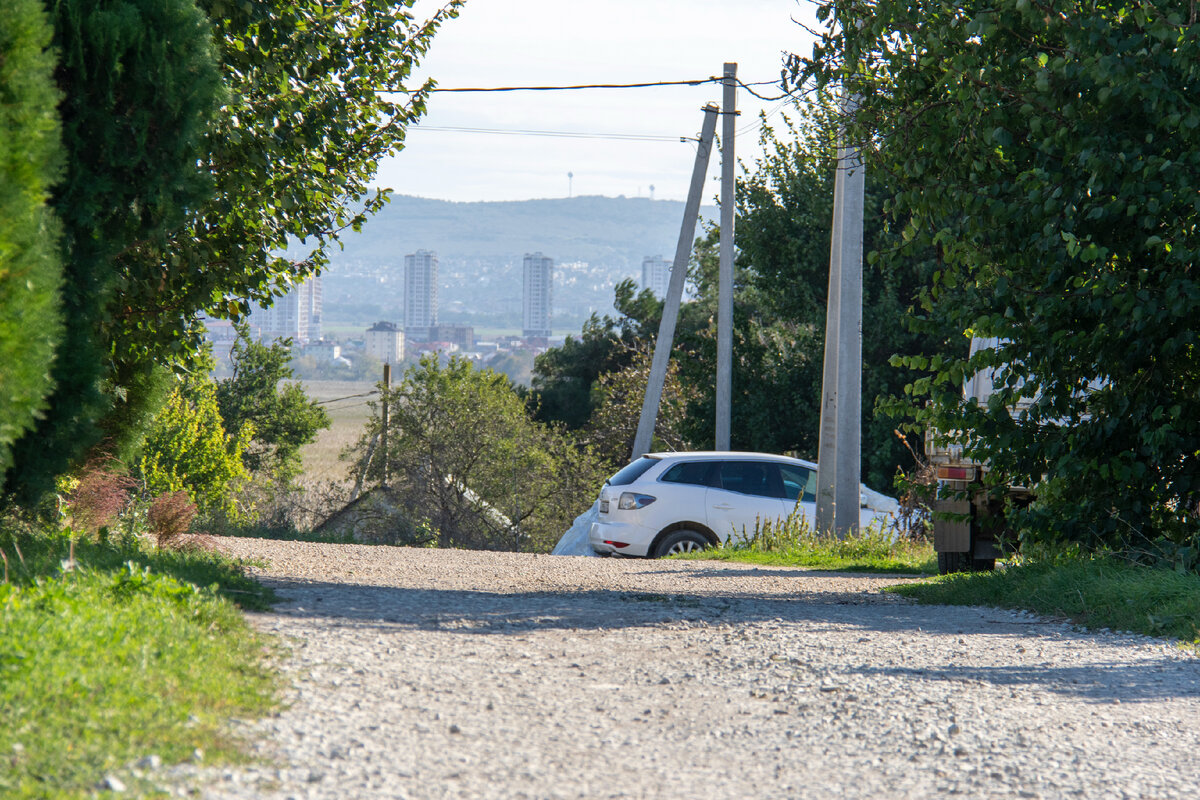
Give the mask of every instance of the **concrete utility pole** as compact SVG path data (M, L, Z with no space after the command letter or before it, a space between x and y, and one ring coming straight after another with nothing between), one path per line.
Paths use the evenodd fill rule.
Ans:
M833 532L842 538L858 532L860 502L862 326L862 260L865 172L860 150L846 142L846 130L844 122L840 134L834 199L818 459L817 528L819 532ZM846 88L843 95L842 112L847 119L857 109L857 101Z
M728 450L730 446L731 402L734 229L734 202L737 63L728 63L724 64L724 82L722 113L723 117L721 147L722 155L719 268L715 439L715 450Z
M718 108L711 103L703 108L705 113L692 176L676 251L671 271L647 386L631 459L636 459L650 450L670 355L685 281L688 261L694 240L696 223L715 131Z
M381 439L382 461L382 474L381 487L387 490L389 477L388 469L389 465L388 441L389 437L389 395L391 380L391 363L384 363L383 370L381 408Z

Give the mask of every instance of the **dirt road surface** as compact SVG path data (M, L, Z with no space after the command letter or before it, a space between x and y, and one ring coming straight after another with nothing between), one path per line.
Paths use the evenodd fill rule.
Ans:
M921 798L956 795L977 798L1192 798L1200 791L1200 660L1168 643L1130 635L1082 633L1063 623L1003 610L919 606L879 592L897 579L707 562L659 562L229 539L223 549L270 564L259 573L285 600L271 612L251 614L254 625L283 641L289 706L277 716L237 726L255 746L260 764L233 770L203 769L180 778L209 798Z

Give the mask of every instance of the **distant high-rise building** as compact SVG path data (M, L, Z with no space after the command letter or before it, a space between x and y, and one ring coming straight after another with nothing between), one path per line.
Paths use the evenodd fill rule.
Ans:
M524 255L523 280L523 334L525 338L549 338L551 334L553 260L537 252Z
M642 288L651 290L654 295L661 299L666 297L672 266L671 262L666 261L660 254L652 257L648 256L644 258L642 266Z
M297 346L322 339L322 316L323 296L321 276L313 276L295 286L286 294L275 299L271 306L254 309L250 317L250 325L259 329L260 338L267 340L290 338Z
M419 249L415 254L405 255L405 289L404 294L405 310L404 333L410 340L419 341L427 340L430 327L438 324L438 261L436 253Z
M405 353L404 334L395 323L381 321L376 323L366 331L364 339L366 353L385 363L392 364L398 364L403 360Z

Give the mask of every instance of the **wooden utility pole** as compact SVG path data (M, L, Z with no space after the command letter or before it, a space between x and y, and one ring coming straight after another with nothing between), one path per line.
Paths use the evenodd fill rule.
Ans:
M843 538L858 532L860 507L862 326L862 260L865 171L860 149L846 142L846 125L844 121L839 136L838 162L835 178L829 283L828 289L818 463L817 508L817 528L820 533L833 532ZM857 109L857 102L846 86L843 96L842 111L845 120Z
M650 450L666 375L686 277L687 265L693 244L697 219L715 131L718 108L712 103L703 108L705 113L681 228L668 285L660 327L655 343L653 357L631 459L636 459Z
M722 158L718 300L715 450L726 450L730 449L731 427L733 288L735 175L735 150L737 63L724 63L723 116L721 147Z

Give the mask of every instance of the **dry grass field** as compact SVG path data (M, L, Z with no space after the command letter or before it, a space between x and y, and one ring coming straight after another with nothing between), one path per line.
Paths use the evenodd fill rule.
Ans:
M317 481L341 481L347 477L349 463L340 459L341 453L349 446L357 442L371 414L368 403L376 397L356 396L375 391L377 387L373 382L333 381L303 381L307 393L316 401L337 401L323 403L332 420L332 427L321 432L315 442L305 447L302 452L305 479Z

